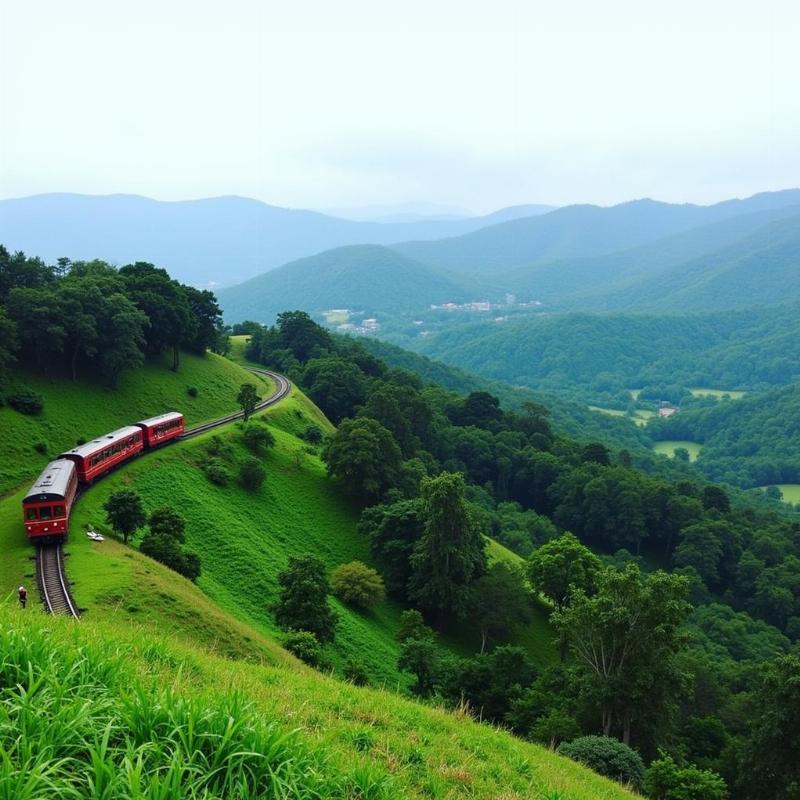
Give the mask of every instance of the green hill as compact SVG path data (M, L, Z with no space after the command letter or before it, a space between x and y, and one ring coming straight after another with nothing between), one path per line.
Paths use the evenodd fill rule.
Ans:
M227 321L234 322L246 319L271 322L276 314L288 308L304 308L314 313L333 308L356 309L365 313L414 311L427 307L430 303L462 302L476 298L469 281L463 281L379 245L358 245L331 250L290 263L237 286L221 290L218 296Z
M0 749L8 755L1 780L15 800L62 796L105 797L277 797L321 800L427 798L488 800L501 796L510 800L624 800L635 796L620 786L556 754L460 715L406 701L392 692L354 687L296 664L250 664L215 655L166 635L87 618L79 625L33 612L24 614L2 607L0 611L0 642L5 680L0 685L0 718L14 723L0 725ZM19 730L23 729L27 747L19 748Z
M241 366L213 353L208 353L203 357L184 352L179 372L169 370L167 357L152 359L140 370L123 373L118 386L113 389L100 381L83 380L75 383L66 378L20 369L12 370L3 392L10 396L18 387L30 387L44 398L43 413L32 416L23 415L7 406L0 407L0 494L31 478L56 454L74 446L78 438L88 439L171 408L183 412L189 425L222 416L234 410L236 393L243 381L258 384L263 395L270 391L271 383L248 372ZM42 442L46 453L39 452L34 446ZM194 397L187 392L191 386L198 390Z

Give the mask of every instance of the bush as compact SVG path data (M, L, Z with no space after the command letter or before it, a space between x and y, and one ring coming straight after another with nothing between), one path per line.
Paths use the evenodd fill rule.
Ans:
M305 430L302 437L311 444L318 445L322 443L324 437L322 429L318 425L311 423Z
M341 565L334 570L331 576L331 585L334 594L345 603L363 608L367 608L385 599L385 589L383 580L377 571L360 561L353 561Z
M313 667L319 667L323 661L322 647L318 639L312 632L301 630L292 630L284 637L284 647L303 662Z
M647 771L646 784L647 795L654 800L725 800L728 796L727 788L723 779L713 771L700 769L694 766L679 767L670 756L662 753L660 759L652 762Z
M34 443L33 447L35 451L43 455L46 455L48 450L46 442L41 441Z
M266 472L260 461L254 457L249 457L241 464L239 472L239 480L242 486L249 491L254 491L258 489L266 478Z
M602 775L629 785L638 791L643 788L645 777L645 769L641 758L637 752L618 740L611 737L599 736L582 736L559 746L558 752L586 766Z
M365 666L360 662L350 659L346 664L344 670L344 678L348 681L357 686L365 686L369 684L369 677Z
M10 406L20 413L31 415L39 414L43 410L44 404L44 399L41 395L28 388L19 390L8 397L8 402Z
M215 458L210 460L205 466L203 471L208 479L213 483L219 486L226 486L230 478L229 473L223 462L219 459Z
M272 433L264 424L258 423L251 423L244 426L243 437L245 446L253 452L257 454L263 454L268 448L275 446L275 439Z
M197 387L193 386L191 386L187 388L187 395L190 397L195 398L197 397L199 393Z

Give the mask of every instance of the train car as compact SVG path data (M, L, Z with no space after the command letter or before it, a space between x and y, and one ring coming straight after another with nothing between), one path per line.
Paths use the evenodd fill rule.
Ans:
M144 434L141 428L136 426L127 426L60 454L60 458L71 460L75 463L79 481L85 484L91 483L94 479L138 454L144 449Z
M64 536L68 533L69 515L78 489L78 473L75 463L71 460L60 458L49 463L31 487L22 502L24 523L27 536L31 539L42 539L55 536Z
M157 447L182 435L185 429L184 416L178 412L169 412L135 423L142 431L144 435L145 447L150 448Z

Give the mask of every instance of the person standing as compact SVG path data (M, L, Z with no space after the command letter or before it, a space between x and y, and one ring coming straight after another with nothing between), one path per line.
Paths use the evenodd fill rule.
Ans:
M26 608L27 598L27 591L24 586L20 585L18 591L19 600L21 608Z

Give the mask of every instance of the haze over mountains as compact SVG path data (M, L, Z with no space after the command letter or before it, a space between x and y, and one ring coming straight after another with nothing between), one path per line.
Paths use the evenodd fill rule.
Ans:
M341 219L313 211L272 206L256 200L233 196L174 202L165 202L134 195L113 195L48 194L0 201L0 239L9 249L30 252L52 261L68 253L74 260L98 258L120 265L140 259L165 267L179 280L196 285L233 285L293 260L347 244L381 244L458 235L504 219L548 211L548 206L520 206L501 210L485 217L384 222Z

